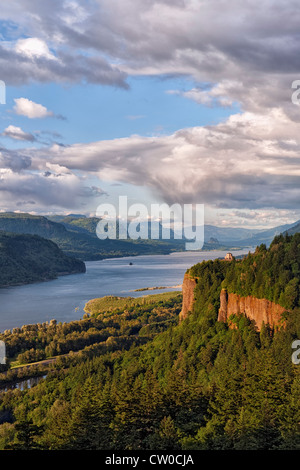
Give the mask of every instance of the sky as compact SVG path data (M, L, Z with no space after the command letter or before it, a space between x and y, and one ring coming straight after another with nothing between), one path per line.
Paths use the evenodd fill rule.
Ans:
M300 78L300 60L299 49L300 5L296 0L230 0L46 0L11 0L0 5L0 80L5 84L6 102L0 106L0 210L27 212L38 214L95 214L99 205L107 203L117 204L119 196L127 196L130 204L204 204L206 224L263 229L300 220L300 131L300 106L292 98L292 83Z

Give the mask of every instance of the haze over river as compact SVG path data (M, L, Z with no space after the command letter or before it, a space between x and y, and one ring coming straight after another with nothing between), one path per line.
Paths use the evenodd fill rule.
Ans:
M41 323L54 319L60 322L67 322L82 318L84 313L83 308L90 299L109 295L134 297L165 292L175 290L181 290L181 286L185 272L191 266L204 260L220 258L224 258L226 251L212 251L208 252L187 252L173 253L169 255L158 255L130 257L89 262L86 262L87 273L59 277L57 280L21 286L0 289L0 332L27 324ZM132 292L136 289L165 286L167 289L161 290ZM249 249L232 252L235 256L248 253Z

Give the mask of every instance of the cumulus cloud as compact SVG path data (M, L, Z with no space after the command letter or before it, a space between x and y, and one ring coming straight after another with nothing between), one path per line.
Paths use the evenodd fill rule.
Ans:
M136 135L126 138L65 146L55 145L43 149L31 148L8 155L2 166L10 168L13 163L27 173L27 168L32 174L39 175L38 181L55 183L54 192L45 192L45 197L59 197L62 205L73 198L95 197L105 193L95 185L87 188L86 180L97 178L101 181L127 183L140 187L147 187L157 196L170 204L179 203L198 203L225 210L235 208L240 210L236 214L241 219L245 209L254 211L250 215L263 208L298 209L300 200L299 188L300 184L300 140L297 122L292 121L282 109L278 108L267 114L242 113L231 116L225 121L215 126L196 127L180 130L171 135L155 137L145 137ZM38 195L23 194L23 200L36 199ZM70 180L75 183L73 191L64 182ZM21 180L19 192L23 184ZM57 187L58 182L63 183Z
M131 75L161 75L166 74L191 76L197 83L197 87L184 91L184 96L205 104L215 102L225 106L238 101L244 110L252 111L290 102L290 86L292 81L297 78L300 62L298 51L298 36L300 13L299 5L291 0L263 0L259 2L232 0L229 5L225 0L179 0L175 1L105 0L72 1L48 0L41 2L30 0L11 0L1 7L0 18L17 22L17 38L3 43L0 49L0 64L4 80L23 83L29 81L67 81L74 83L83 81L127 87L126 76ZM206 90L200 87L204 82L208 85Z
M0 45L0 68L7 83L24 83L34 80L44 83L49 81L79 83L83 81L126 88L127 75L160 76L164 75L193 77L194 86L189 89L168 91L195 101L201 105L226 107L238 104L241 111L218 125L179 130L172 135L150 138L139 136L63 147L55 145L42 150L28 149L25 154L31 161L31 167L49 175L40 179L57 181L79 174L96 175L101 179L123 182L149 187L168 202L195 202L211 204L220 208L257 209L265 207L295 208L299 206L300 161L299 108L291 103L291 83L299 77L300 56L298 47L300 12L297 2L290 0L233 1L217 0L124 0L52 1L12 0L1 7L0 19L18 19L18 37ZM45 159L52 164L64 166L70 173L62 177L46 168ZM76 181L82 195L82 182ZM26 110L28 118L35 112Z
M24 207L35 205L47 212L50 210L75 209L86 200L93 198L98 198L107 194L98 186L89 184L85 177L81 176L59 163L53 162L46 158L33 159L28 154L29 150L10 150L1 148L0 151L0 188L1 206L7 210L15 210L16 205ZM40 150L34 149L39 152Z
M25 170L28 170L31 166L32 161L30 157L22 154L21 152L12 152L5 149L0 149L0 167L5 173L5 170L9 170L9 172L19 173Z
M36 140L33 134L24 132L21 128L13 125L9 125L3 132L2 135L6 137L9 137L16 140L33 142Z
M32 59L43 57L49 60L56 60L55 56L51 54L47 45L44 41L38 38L27 38L25 39L20 39L16 42L15 49L17 53L29 58Z
M299 151L300 141L297 123L293 121L280 109L274 109L271 113L259 116L252 113L240 113L215 126L198 127L181 130L169 136L151 137L133 136L126 138L82 144L76 144L65 147L54 145L42 151L28 148L27 153L32 160L32 167L42 168L45 158L53 164L61 165L70 171L92 176L98 176L99 180L116 181L151 188L154 194L158 194L168 203L203 203L222 208L256 209L265 207L294 208L299 207L300 163Z
M73 175L63 175L58 178L51 176L47 178L39 174L24 172L20 174L16 174L13 170L6 168L0 170L0 188L1 198L3 205L13 198L15 201L20 199L33 200L37 203L45 207L52 205L60 207L74 207L74 198L77 193L80 186L78 179Z
M11 0L1 7L0 19L18 21L18 34L23 33L24 38L16 40L10 48L5 44L0 52L0 58L5 59L5 55L10 51L10 61L6 61L6 75L15 80L14 65L18 65L22 80L68 80L72 82L84 79L93 83L102 83L126 86L126 74L178 74L190 75L200 83L209 82L213 87L223 81L224 88L230 82L239 82L239 87L251 94L255 86L269 88L268 96L274 102L277 84L289 86L290 78L299 72L298 35L300 11L296 2L281 0L263 0L259 2L232 0L229 5L226 0L204 0L200 2L193 0L162 1L152 0L143 1L137 0L101 0L75 1L47 0L40 2L29 0ZM247 100L255 99L255 95Z
M44 106L40 104L34 102L26 98L17 98L19 99L14 99L15 102L14 111L17 115L20 115L25 116L31 119L39 119L49 117L54 117L54 112L50 111Z

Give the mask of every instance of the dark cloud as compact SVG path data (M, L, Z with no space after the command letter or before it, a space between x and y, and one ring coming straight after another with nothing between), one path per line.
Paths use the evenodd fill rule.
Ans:
M29 169L31 166L32 161L30 157L28 156L23 156L21 153L12 151L8 151L5 149L0 149L0 169L9 169L16 173Z
M18 207L22 207L30 205L34 205L37 203L34 201L18 201L17 203L16 201L16 206Z
M125 86L126 75L112 64L118 62L137 71L150 67L158 73L183 73L192 74L198 78L220 81L220 77L232 79L250 75L254 81L256 72L275 74L280 73L298 73L299 67L298 40L300 9L296 2L279 0L263 0L259 3L252 1L243 2L233 0L229 3L224 0L185 1L127 0L113 0L65 2L54 0L37 1L33 0L12 0L2 7L0 17L6 20L12 20L18 24L17 34L23 31L24 37L35 37L45 41L51 52L58 60L51 60L41 57L33 61L12 51L2 48L0 55L9 67L6 74L12 79L15 66L20 67L21 80L33 78L42 81L55 79L76 81L85 79L93 83L101 83ZM79 55L78 50L87 52Z
M35 0L11 0L1 7L0 17L7 22L12 21L17 24L15 44L10 32L10 40L0 47L0 66L4 80L11 84L22 84L29 81L79 83L83 81L127 88L126 78L129 73L159 75L190 75L199 83L209 83L211 89L218 84L217 97L239 102L243 110L255 111L280 105L288 107L291 114L296 111L290 106L290 86L292 81L298 78L300 59L298 48L300 5L292 0L262 0L258 3L253 0L245 1L205 0L198 2L191 0L165 1L149 0L100 0L76 1L46 0L42 2ZM38 42L38 53L34 53L34 40ZM25 41L17 46L21 33ZM28 50L26 38L33 40Z
M12 50L7 51L0 45L0 59L1 79L8 85L22 85L25 83L39 82L44 83L56 82L79 83L86 81L99 84L116 86L124 88L128 88L126 81L126 74L110 64L103 57L89 57L77 54L58 53L56 60L43 57L32 57L22 56ZM65 119L59 114L58 119Z
M99 187L93 185L90 187L86 186L82 188L81 195L83 197L89 197L93 198L97 197L101 197L105 195L108 195L107 192L106 192Z

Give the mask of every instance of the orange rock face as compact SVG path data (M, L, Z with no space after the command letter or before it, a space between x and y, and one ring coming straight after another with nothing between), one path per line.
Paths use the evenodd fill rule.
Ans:
M179 316L180 321L184 320L188 315L188 313L192 311L192 309L194 301L194 290L196 286L197 282L195 278L190 278L188 274L186 273L183 280L182 289L183 301L182 308L181 312Z
M259 331L263 322L273 328L280 323L282 313L287 310L286 309L277 304L266 299L260 299L249 296L243 297L233 293L228 294L226 290L222 290L220 297L220 307L217 321L226 322L231 315L243 314L255 322Z

